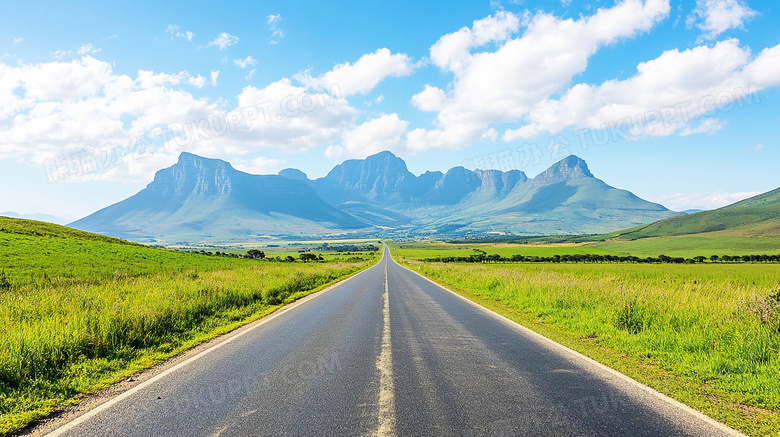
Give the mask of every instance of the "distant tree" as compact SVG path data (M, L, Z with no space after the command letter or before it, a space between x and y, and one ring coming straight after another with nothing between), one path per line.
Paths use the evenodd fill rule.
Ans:
M709 258L714 262L717 262L719 260L719 256L717 255L713 255Z
M289 255L287 257L286 255L285 261L288 262L295 262L295 258Z
M253 259L264 259L266 254L262 251L256 249L252 249L247 252L247 257Z
M707 257L701 256L698 256L694 257L694 260L700 263L703 263L706 258Z
M310 253L300 253L299 258L304 262L312 261L316 261L318 259L317 255Z

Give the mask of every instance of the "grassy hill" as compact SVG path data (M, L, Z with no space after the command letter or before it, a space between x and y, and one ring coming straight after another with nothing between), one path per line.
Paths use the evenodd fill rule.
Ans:
M197 254L156 249L122 240L38 221L0 217L0 270L13 287L20 288L43 286L54 282L87 283L120 277L134 277L150 274L163 274L190 271L208 271L245 265L241 259L209 257Z
M607 234L608 237L629 240L652 237L663 237L710 233L714 236L747 237L771 237L780 236L780 188L736 203L719 209L669 218L647 225Z
M594 245L602 249L639 256L656 256L660 254L685 257L719 255L775 254L780 251L780 188L716 210L701 212L669 218L649 224L584 239L601 243Z

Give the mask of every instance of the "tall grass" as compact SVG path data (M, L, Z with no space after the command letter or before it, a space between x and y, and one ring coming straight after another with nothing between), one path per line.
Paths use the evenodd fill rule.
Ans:
M130 371L146 367L186 348L256 317L317 288L358 271L371 263L282 264L245 261L238 268L229 263L226 270L194 271L133 276L119 275L109 280L53 280L45 286L31 285L0 291L0 324L3 334L0 338L0 434L18 429L32 420L68 403L79 393L88 393L105 386Z

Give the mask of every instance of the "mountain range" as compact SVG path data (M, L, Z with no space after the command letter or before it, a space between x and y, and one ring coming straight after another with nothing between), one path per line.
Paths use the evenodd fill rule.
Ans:
M475 236L491 234L536 235L603 233L658 221L678 214L658 204L643 200L629 192L611 187L593 175L584 161L572 154L530 180L522 171L477 170L455 167L446 172L430 171L417 176L410 172L402 159L389 152L382 152L363 159L348 160L334 167L326 176L313 180L298 169L284 169L276 175L253 175L236 170L227 162L182 152L177 163L156 173L153 181L137 194L70 224L73 228L144 242L180 243L249 241L274 237L320 237L340 235L437 236Z

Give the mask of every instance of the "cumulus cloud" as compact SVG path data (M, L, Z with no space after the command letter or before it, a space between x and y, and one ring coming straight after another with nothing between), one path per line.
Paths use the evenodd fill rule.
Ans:
M67 179L72 180L148 180L155 171L174 162L179 153L184 150L209 156L232 156L243 160L247 168L258 170L273 163L252 156L264 147L293 152L335 143L352 128L360 113L345 101L326 93L315 93L284 78L263 88L245 87L237 97L235 106L229 107L225 101L195 97L185 89L190 86L203 87L209 79L188 72L168 73L141 70L134 77L115 73L110 63L87 56L74 61L8 65L0 61L0 156L42 165L48 170L54 164L67 167L73 164L92 168ZM361 129L350 137L350 146L359 140ZM219 71L212 71L211 83L216 83Z
M87 56L71 62L54 62L11 66L0 63L0 142L0 157L12 157L40 164L53 157L87 148L100 149L112 144L128 144L132 138L150 132L153 128L200 118L217 109L213 104L195 98L177 86L191 83L200 84L204 78L186 73L168 74L139 71L136 78L115 74L109 63Z
M544 99L533 106L526 117L528 124L520 128L507 130L503 136L506 141L537 136L542 133L556 133L567 127L581 128L606 126L617 121L625 121L636 130L632 134L662 136L676 134L712 133L725 126L725 122L712 117L740 106L751 104L758 98L755 93L767 87L780 85L780 45L766 49L756 56L751 56L750 49L741 47L735 38L709 46L700 46L682 51L668 50L655 59L640 63L634 76L624 80L609 80L599 85L579 84L569 89L558 99Z
M748 6L744 1L738 0L697 0L696 7L688 18L688 25L695 25L704 32L703 37L707 39L713 39L722 33L730 29L739 28L743 28L744 21L758 14Z
M260 110L248 128L230 136L242 142L251 142L257 147L274 147L290 152L300 151L327 144L339 138L341 132L349 128L359 115L356 109L326 93L313 93L300 86L293 85L290 79L285 78L270 84L262 89L251 86L244 88L238 98L238 108L260 107Z
M441 111L446 105L447 101L447 97L444 91L436 87L426 85L424 90L412 97L412 104L418 109L422 111Z
M207 43L205 47L217 46L221 50L222 50L237 43L240 39L238 37L225 32L218 35L215 39Z
M431 62L441 69L455 75L443 100L443 90L429 87L412 99L416 107L438 111L436 129L416 129L408 133L409 146L416 150L435 148L457 148L479 139L482 133L493 123L517 122L538 102L563 89L575 75L585 71L588 58L601 47L646 31L669 14L669 0L623 0L613 7L598 9L594 14L576 19L560 19L545 13L521 16L504 11L474 22L470 28L464 28L440 38L431 48ZM521 36L516 35L522 25L525 29ZM498 48L479 51L485 46Z
M504 11L499 11L494 15L474 22L472 28L464 27L456 32L441 37L430 49L431 61L443 70L456 71L461 70L471 59L470 49L482 46L490 42L504 42L513 34L517 32L520 24L519 18L514 14Z
M402 144L402 137L408 126L408 122L400 119L398 114L383 114L379 117L365 122L345 132L342 136L342 145L330 146L326 151L326 156L331 157L349 156L362 158L386 150L398 151Z
M346 97L355 94L366 94L375 88L381 81L390 76L399 77L407 76L413 72L416 66L410 57L405 54L392 54L388 48L382 48L372 53L361 56L354 64L346 63L336 65L331 71L317 77L312 77L308 71L297 74L293 77L307 87L315 89L330 89L334 86L338 86L342 96Z

